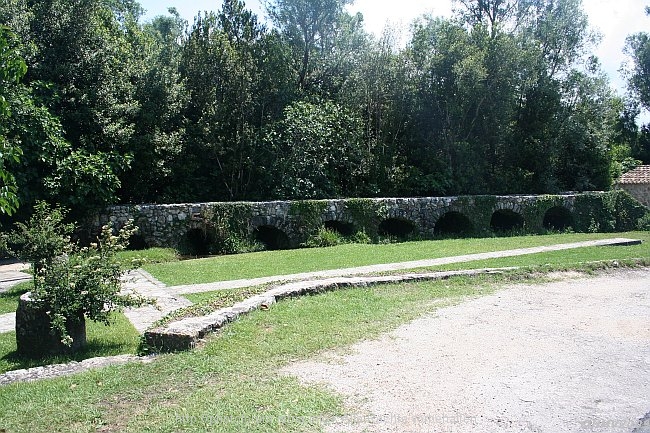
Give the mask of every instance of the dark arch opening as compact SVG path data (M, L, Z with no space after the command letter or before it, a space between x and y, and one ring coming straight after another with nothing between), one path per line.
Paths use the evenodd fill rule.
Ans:
M547 229L552 230L556 230L561 231L573 226L573 215L566 207L562 206L558 206L550 208L545 214L543 222L543 226Z
M411 221L405 219L395 218L390 218L382 221L378 227L378 231L379 235L386 236L393 236L399 239L403 239L414 233L416 229L416 225Z
M255 239L264 244L267 250L277 250L288 249L290 246L289 237L282 231L274 226L266 225L265 226L261 226L254 230L253 235Z
M129 237L127 249L130 250L135 251L144 250L148 248L148 245L143 235L139 234L134 234Z
M490 225L493 231L498 232L505 232L522 229L524 225L524 219L522 215L511 210L505 209L495 211L491 218Z
M345 222L333 220L324 222L324 227L329 230L336 232L343 236L352 236L355 232L355 228L353 224Z
M470 234L473 230L473 226L469 218L460 212L450 211L439 218L435 225L434 234L438 236L461 236Z
M179 251L181 255L194 256L205 256L210 254L210 247L215 241L213 234L206 230L198 228L194 228L189 230L181 240L179 247Z

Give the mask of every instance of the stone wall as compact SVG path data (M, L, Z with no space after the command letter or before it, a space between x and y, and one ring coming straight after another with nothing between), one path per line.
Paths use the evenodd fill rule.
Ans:
M372 236L383 230L404 223L412 225L414 235L427 238L433 237L438 223L445 217L453 224L454 218L463 218L473 233L486 233L490 231L495 213L506 212L521 218L521 227L513 227L532 232L538 231L544 227L545 218L550 209L560 209L572 213L579 193L558 195L467 196L449 197L345 199L305 201L244 202L222 203L120 205L110 207L95 217L93 224L93 231L110 222L118 229L131 218L140 229L140 234L147 246L166 246L177 247L190 230L209 230L215 220L221 218L230 219L230 226L236 223L237 229L253 235L259 229L271 228L287 235L290 247L296 247L325 223L334 221L347 224ZM602 193L590 193L596 196Z
M648 208L650 208L650 184L618 184L617 187L627 192L642 204Z

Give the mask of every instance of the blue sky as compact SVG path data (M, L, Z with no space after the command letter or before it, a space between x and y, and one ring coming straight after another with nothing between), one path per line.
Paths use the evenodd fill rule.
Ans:
M624 79L618 71L625 60L625 56L622 52L627 35L641 31L650 31L650 17L645 16L644 11L645 6L650 6L650 0L583 0L583 5L592 25L603 37L595 53L599 58L614 87L621 93L624 88ZM354 5L349 8L350 12L361 12L364 16L367 30L379 35L387 22L402 29L402 33L406 38L409 23L415 18L425 13L430 13L436 16L449 16L451 12L451 0L356 0ZM143 7L147 10L146 19L166 13L168 7L176 7L180 14L191 23L198 11L220 9L221 0L139 0ZM248 7L263 17L262 0L250 0L246 2Z

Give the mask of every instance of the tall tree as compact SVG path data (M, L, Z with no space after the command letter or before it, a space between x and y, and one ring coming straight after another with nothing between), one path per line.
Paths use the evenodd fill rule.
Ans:
M118 175L128 166L130 145L133 134L133 120L139 106L134 98L135 84L141 71L134 63L134 52L130 37L139 17L131 15L141 10L130 0L74 0L12 1L0 6L0 15L9 24L17 24L17 30L24 41L28 70L25 82L35 89L35 96L46 104L50 112L60 120L66 139L73 148L56 159L56 171L51 175L52 183L48 186L65 204L72 205L75 209L90 208L115 201L117 189L120 185Z
M645 32L641 32L636 34L629 36L626 43L626 53L630 56L633 63L629 73L628 86L630 90L636 97L640 103L646 110L650 110L650 34ZM650 16L650 7L646 7L646 14Z
M294 58L294 67L299 89L304 90L314 85L319 75L319 63L325 55L329 53L335 44L334 40L340 25L345 6L351 4L354 0L276 0L271 3L266 3L267 12L274 24L280 31L293 50Z
M16 179L6 166L9 161L18 162L22 152L19 146L7 139L7 123L12 114L12 104L17 96L16 91L20 89L20 82L27 69L26 64L19 54L14 41L15 36L5 27L0 27L0 213L11 214L16 211L19 204L18 200Z
M198 15L191 29L182 53L181 72L189 94L189 102L185 114L188 122L186 146L184 150L188 162L183 162L179 174L188 171L186 188L192 196L204 199L236 200L255 195L260 177L260 139L263 126L271 113L280 111L283 107L276 107L274 100L282 97L283 78L282 51L274 51L278 46L257 19L240 0L225 0L221 11L217 14ZM209 188L193 186L193 178L202 180ZM268 69L269 65L280 67L276 72ZM265 55L271 60L265 65Z
M132 157L132 163L121 179L122 186L119 192L121 199L133 202L155 202L183 199L170 196L176 182L174 170L179 161L183 147L186 122L183 115L188 102L188 97L183 78L179 70L187 23L172 7L167 16L158 16L140 28L133 29L132 43L140 55L136 57L138 66L142 72L135 85L135 98L140 108L134 118L134 131L129 150Z

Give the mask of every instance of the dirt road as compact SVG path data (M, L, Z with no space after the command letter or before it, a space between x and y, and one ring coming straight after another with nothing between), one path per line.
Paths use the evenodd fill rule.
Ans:
M326 384L345 396L352 415L330 422L327 429L332 432L399 432L404 433L473 432L549 432L646 432L648 427L640 427L640 419L650 412L650 269L617 271L594 277L507 288L494 294L440 310L402 327L378 340L360 343L345 351L322 355L317 359L289 366L285 371L298 376L306 382Z

